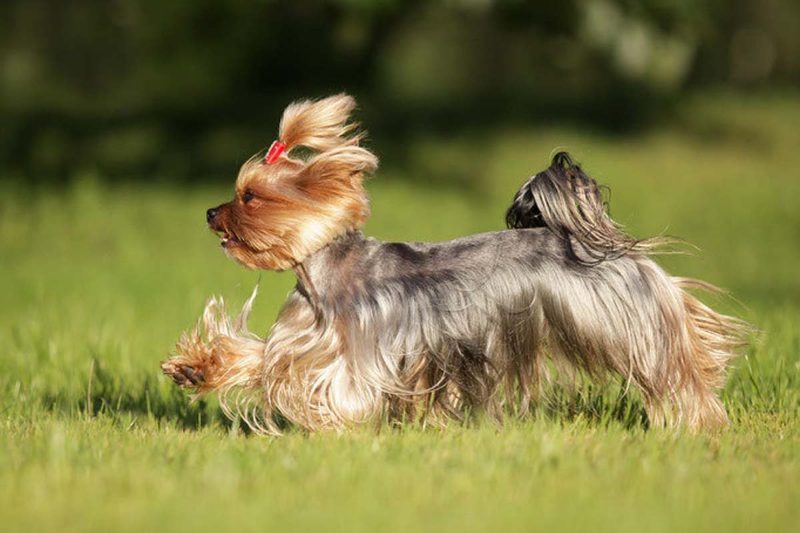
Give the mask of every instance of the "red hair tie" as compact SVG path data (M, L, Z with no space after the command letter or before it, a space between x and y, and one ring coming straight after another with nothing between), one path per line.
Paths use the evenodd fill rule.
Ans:
M275 163L283 152L286 150L286 145L280 141L276 140L271 145L264 159L266 164L270 165Z

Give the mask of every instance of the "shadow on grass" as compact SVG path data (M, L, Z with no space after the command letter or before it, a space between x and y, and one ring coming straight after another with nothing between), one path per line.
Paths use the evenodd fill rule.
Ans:
M184 430L198 430L209 427L217 426L227 431L241 431L245 434L251 433L248 427L238 421L227 418L216 402L203 399L192 400L188 393L174 385L162 376L146 375L134 385L129 377L121 377L105 369L100 361L95 359L90 383L85 386L86 395L80 399L66 392L45 395L42 399L45 409L56 412L79 412L94 416L107 416L113 419L120 419L127 414L134 418L145 417L169 424L173 424ZM648 428L647 418L641 402L635 395L626 394L622 387L595 385L590 383L573 390L555 387L545 393L540 401L526 414L518 416L520 420L542 417L555 423L568 424L581 420L593 426L606 427L617 424L627 429ZM288 430L291 425L285 420L279 419L275 421L281 429ZM467 415L463 423L469 424L483 417Z
M117 419L126 414L131 415L136 418L143 417L174 424L185 430L197 430L211 426L218 426L230 430L237 424L226 417L220 408L216 403L201 399L192 400L191 395L168 382L167 377L147 375L134 383L129 376L121 377L107 370L98 359L94 359L90 381L85 384L85 397L79 398L66 392L45 395L42 400L44 406L47 410L62 412L73 412L78 411L93 416L102 415Z
M584 383L574 386L560 387L556 385L548 385L540 394L539 400L532 400L527 408L520 408L522 401L505 401L499 413L490 414L485 409L473 409L467 408L463 414L453 413L455 418L450 424L459 424L471 427L477 427L485 423L492 424L502 427L505 422L525 422L531 420L542 420L563 426L578 424L584 426L605 428L612 427L621 427L627 430L648 430L650 427L645 409L637 393L626 390L620 383L613 382L606 384ZM377 422L376 429L403 430L408 427L422 427L441 428L438 418L428 425L425 413L418 413L409 418L403 416L393 417L385 412L383 417Z
M579 419L587 421L591 425L606 427L610 425L619 425L629 430L636 429L648 429L649 425L646 413L642 404L637 396L617 385L604 386L589 383L582 386L578 390L555 389L548 392L538 406L533 409L535 413L555 422L569 423Z

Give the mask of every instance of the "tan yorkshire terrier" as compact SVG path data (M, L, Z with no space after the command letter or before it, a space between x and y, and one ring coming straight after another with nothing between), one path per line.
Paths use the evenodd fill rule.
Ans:
M640 391L650 426L685 427L692 430L718 428L728 423L718 392L725 382L726 366L749 331L745 322L715 312L686 291L711 288L704 282L667 275L649 256L664 240L632 238L608 216L598 184L564 153L557 154L549 167L523 183L506 215L508 229L437 243L385 243L361 234L370 209L362 181L377 170L378 158L360 144L365 136L349 118L356 102L347 94L320 100L294 102L284 111L277 139L268 151L245 162L237 177L234 199L207 211L208 226L219 235L224 252L247 268L296 272L297 282L266 339L248 332L246 322L255 292L235 321L227 317L221 300L211 299L197 328L180 339L176 355L162 364L162 370L181 386L200 393L217 392L227 416L240 417L256 432L279 434L288 422L310 430L339 429L379 419L444 422L481 411L498 418L505 412L524 414L550 377L578 370L594 378L617 375Z

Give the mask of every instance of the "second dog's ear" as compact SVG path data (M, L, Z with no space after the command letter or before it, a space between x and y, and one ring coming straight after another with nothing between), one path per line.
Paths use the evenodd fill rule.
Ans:
M292 103L285 109L280 125L279 138L286 146L288 150L298 146L302 146L318 152L324 152L343 145L356 145L360 139L360 135L350 136L357 128L357 124L348 121L357 102L350 96L343 93L319 100L305 100Z

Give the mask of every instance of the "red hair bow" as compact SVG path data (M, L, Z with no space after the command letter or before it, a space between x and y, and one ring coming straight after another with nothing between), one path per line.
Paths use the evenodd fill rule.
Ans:
M275 140L271 145L264 159L266 164L270 165L275 163L283 152L286 150L286 145L282 142Z

